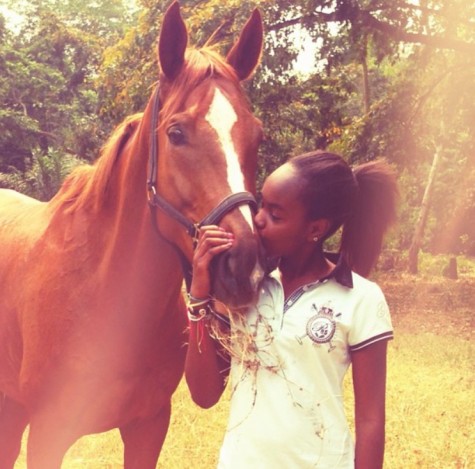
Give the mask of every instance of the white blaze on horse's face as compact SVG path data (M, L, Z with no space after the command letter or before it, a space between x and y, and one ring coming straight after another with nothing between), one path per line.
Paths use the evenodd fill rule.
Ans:
M218 135L218 139L225 155L227 167L227 177L230 188L233 193L245 191L244 180L244 176L241 170L237 153L232 138L232 129L234 125L239 119L232 105L219 88L215 88L214 95L205 118ZM250 208L248 205L238 207L253 231L253 220Z

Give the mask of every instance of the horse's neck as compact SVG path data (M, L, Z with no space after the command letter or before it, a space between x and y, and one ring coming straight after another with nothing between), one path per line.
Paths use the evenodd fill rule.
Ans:
M136 259L147 258L164 254L173 249L171 245L158 236L155 229L149 207L146 188L149 142L148 129L141 123L125 145L124 149L117 162L117 166L111 176L108 199L103 208L103 217L108 220L109 228L113 234L113 239L108 243L111 254L120 257L125 255L129 257L134 255Z
M173 246L158 235L152 222L152 216L148 205L146 188L149 141L148 129L140 122L123 144L119 155L117 156L107 181L107 191L90 191L91 200L65 218L61 216L55 226L62 231L61 237L77 245L77 252L83 251L89 257L89 262L96 265L98 270L110 276L128 276L132 273L140 278L145 275L158 277L162 275L174 277L181 275L181 267Z

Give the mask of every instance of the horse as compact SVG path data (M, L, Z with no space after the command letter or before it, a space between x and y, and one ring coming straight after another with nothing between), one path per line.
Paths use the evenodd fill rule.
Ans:
M258 10L254 10L225 58L214 47L188 48L188 31L176 1L165 11L158 40L159 79L143 112L126 118L112 134L95 163L74 169L52 199L44 203L7 189L0 190L0 436L0 469L12 468L20 452L22 436L28 424L27 461L29 469L52 469L61 467L63 457L72 444L82 436L118 428L124 445L124 468L155 468L168 428L171 410L171 397L183 376L188 324L182 282L193 255L193 242L202 224L218 224L235 235L234 247L213 264L212 276L213 296L227 305L239 307L252 301L262 274L261 251L252 221L258 148L263 133L260 121L254 116L241 83L252 75L260 60L263 40L262 20Z

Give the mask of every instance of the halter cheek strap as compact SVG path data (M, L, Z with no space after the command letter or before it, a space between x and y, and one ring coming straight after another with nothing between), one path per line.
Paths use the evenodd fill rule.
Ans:
M148 182L148 201L151 207L158 207L174 220L178 222L185 227L188 234L194 239L197 235L197 231L199 227L191 222L162 197L156 192L156 187Z

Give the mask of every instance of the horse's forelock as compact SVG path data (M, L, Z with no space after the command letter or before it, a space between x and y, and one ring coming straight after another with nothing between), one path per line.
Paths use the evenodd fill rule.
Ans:
M182 70L175 80L170 85L165 99L163 103L163 114L167 115L181 108L190 91L194 89L205 80L221 78L233 84L240 99L248 101L241 88L239 80L235 71L217 51L215 46L209 46L198 49L191 48L187 50L185 63Z

